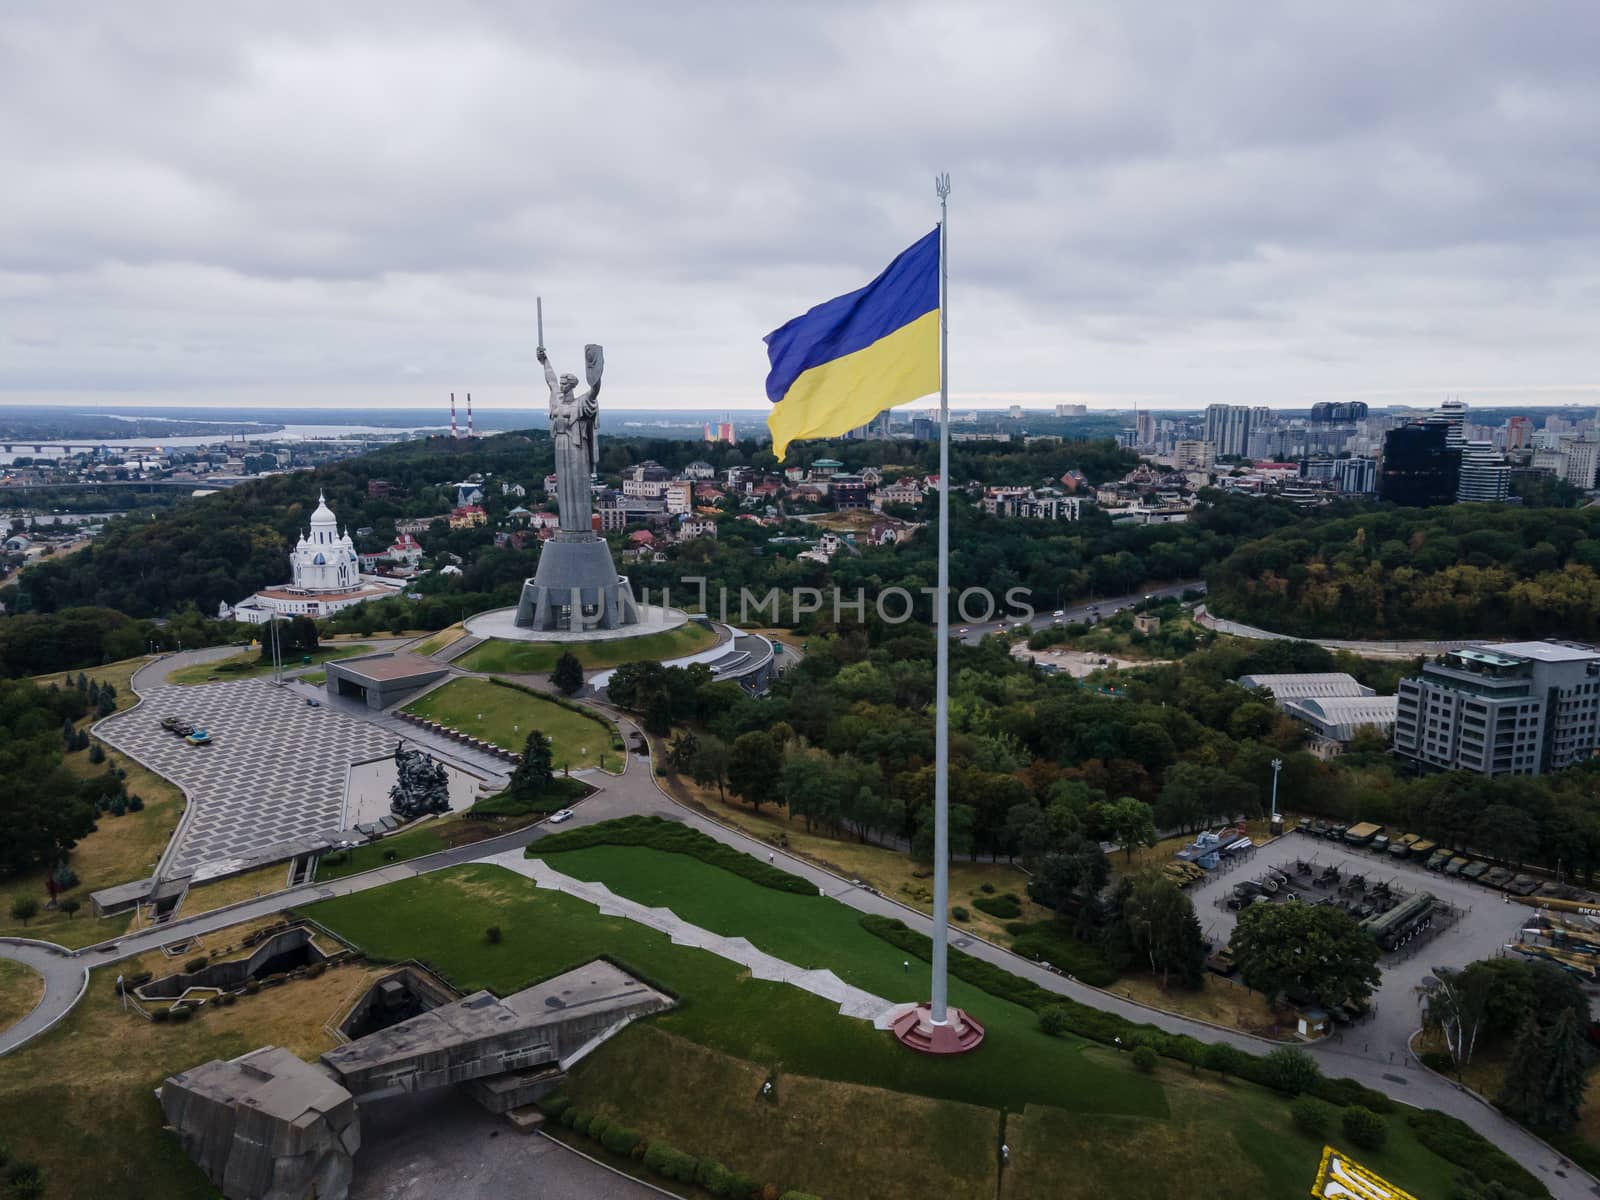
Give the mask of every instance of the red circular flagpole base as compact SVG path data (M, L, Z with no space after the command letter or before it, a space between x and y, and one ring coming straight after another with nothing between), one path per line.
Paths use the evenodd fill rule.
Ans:
M947 1021L941 1025L933 1023L931 1004L923 1003L903 1013L893 1020L890 1027L896 1038L903 1046L921 1053L933 1055L954 1055L972 1051L982 1043L985 1035L984 1027L975 1019L958 1008L946 1007Z

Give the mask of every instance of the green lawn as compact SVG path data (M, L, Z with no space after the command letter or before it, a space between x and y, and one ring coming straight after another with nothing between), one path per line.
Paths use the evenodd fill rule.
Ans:
M768 953L805 967L828 967L849 983L891 999L914 999L923 983L915 973L926 966L914 960L910 987L900 965L904 958L861 927L856 911L836 902L763 888L697 859L638 846L603 845L548 854L550 865L576 878L604 883L612 892L650 906L666 906L689 922L728 936L743 936ZM1293 1134L1283 1097L1244 1082L1221 1086L1177 1068L1163 1068L1173 1112L1117 1118L1140 1132L1134 1142L1160 1144L1176 1128L1194 1123L1202 1145L1235 1129L1246 1158L1268 1183L1267 1189L1247 1187L1240 1194L1277 1196L1310 1187L1322 1141ZM1415 1141L1401 1112L1389 1117L1390 1141L1385 1151L1357 1158L1421 1197L1447 1194L1457 1171ZM991 1039L998 1033L1023 1045L1035 1031L1036 1015L981 993L958 997L954 990L966 986L952 979L952 1002L966 1006L985 1023ZM1048 1182L1038 1196L1180 1196L1167 1181L1147 1191L1052 1191L1075 1157L1066 1153L1040 1177ZM1029 1098L1039 1085L1028 1076L1056 1069L1047 1057L1036 1062L993 1069L1016 1073L1017 1090L1007 1108L1041 1104ZM1123 1065L1116 1054L1096 1046L1079 1055ZM1082 1153L1105 1134L1089 1125L1075 1150ZM1203 1104L1181 1094L1197 1088L1208 1093ZM1097 1176L1102 1187L1116 1184L1116 1174ZM972 1059L981 1062L988 1053L988 1042ZM1081 1120L1061 1114L1062 1118L1082 1128Z
M1052 1039L1037 1031L1033 1014L952 979L951 1001L980 1013L990 1032L981 1052L949 1062L909 1053L868 1022L840 1016L834 1003L784 984L752 979L743 968L702 950L672 945L666 936L568 896L535 888L532 881L499 868L474 864L311 905L304 911L379 958L422 958L466 991L485 987L503 995L606 954L682 999L679 1008L656 1019L662 1028L713 1049L789 1072L994 1107L1041 1103L1079 1112L1164 1116L1167 1110L1162 1087L1075 1039ZM873 963L863 942L850 947L859 973L883 984L880 994L899 1000L922 998L926 978L901 972L898 952L880 941ZM736 900L762 904L767 890L729 875ZM804 917L833 924L826 910L841 907L818 897ZM492 924L502 928L503 944L490 946L482 932ZM662 855L678 870L700 865L680 855Z
M251 650L226 659L179 668L169 673L166 681L173 684L194 685L212 681L213 676L222 681L257 677L272 674L271 660L262 661L258 649ZM309 654L313 662L320 663L372 652L372 646L364 644L332 644L323 646ZM301 661L307 654L285 654L284 669L289 671L304 665Z
M614 770L620 767L624 752L613 748L613 737L608 722L573 711L545 698L479 678L457 678L418 698L404 710L520 754L530 731L537 728L551 740L557 770L596 766Z
M490 640L469 651L454 664L473 672L516 674L549 673L564 650L570 648L587 669L595 670L613 667L628 662L677 658L709 648L716 641L715 633L692 621L672 630L630 638L579 643L569 646L559 644Z

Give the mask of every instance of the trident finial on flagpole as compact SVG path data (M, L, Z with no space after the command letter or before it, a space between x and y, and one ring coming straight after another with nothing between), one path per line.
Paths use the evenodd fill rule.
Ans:
M936 193L943 202L949 195L951 190L950 177L948 173L940 173L936 175Z

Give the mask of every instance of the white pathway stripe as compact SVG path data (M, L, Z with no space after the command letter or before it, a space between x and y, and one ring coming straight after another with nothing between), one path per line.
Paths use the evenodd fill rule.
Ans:
M700 948L749 969L753 978L789 984L837 1004L841 1015L874 1022L879 1028L886 1028L889 1020L905 1008L842 981L830 970L801 968L754 947L746 938L719 935L683 920L666 907L648 907L612 893L604 884L577 880L555 869L539 858L529 859L517 848L477 860L498 865L533 880L538 887L558 891L595 905L603 915L621 917L666 934L673 944Z

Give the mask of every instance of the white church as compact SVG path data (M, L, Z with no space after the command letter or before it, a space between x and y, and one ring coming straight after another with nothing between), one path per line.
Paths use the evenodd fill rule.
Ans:
M309 616L319 618L365 601L395 595L404 583L361 574L354 542L346 532L340 531L336 517L319 491L319 504L310 517L310 527L291 551L292 584L263 589L230 609L224 603L218 617L253 624L265 624L277 617Z

